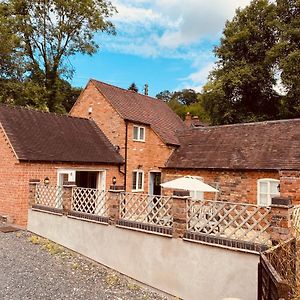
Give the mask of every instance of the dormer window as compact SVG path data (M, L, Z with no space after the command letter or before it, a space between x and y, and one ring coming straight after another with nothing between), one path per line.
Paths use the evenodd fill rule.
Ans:
M145 142L145 127L139 126L134 125L133 128L133 140L136 141Z

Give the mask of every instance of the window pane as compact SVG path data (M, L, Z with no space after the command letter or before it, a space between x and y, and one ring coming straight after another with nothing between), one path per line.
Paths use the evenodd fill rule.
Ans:
M278 190L277 186L278 187L279 182L270 182L270 193L273 194L279 194Z
M137 183L136 185L137 181L137 172L133 172L132 181L132 189L135 190L137 189Z
M139 133L139 128L137 127L133 127L133 139L138 140L139 136L138 131Z
M144 140L145 130L143 127L140 127L140 140Z
M259 205L268 205L268 195L264 194L260 194L260 198Z
M143 186L143 173L141 172L137 173L139 174L138 183L138 189L141 190L142 190Z
M268 182L260 182L260 193L267 194L268 192Z

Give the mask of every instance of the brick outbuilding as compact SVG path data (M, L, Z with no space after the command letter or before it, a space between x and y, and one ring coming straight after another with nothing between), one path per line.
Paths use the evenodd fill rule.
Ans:
M222 200L250 203L269 206L272 196L280 195L292 197L295 204L300 204L300 119L273 121L217 126L199 127L183 131L178 134L180 145L169 159L163 172L163 180L167 181L176 177L186 175L199 176L206 182L216 186L220 191L218 198Z
M5 215L12 222L20 226L26 226L27 221L28 183L30 179L39 179L42 183L45 179L53 185L60 185L65 181L75 181L78 186L103 189L108 189L114 176L122 184L123 176L119 171L123 163L123 159L96 124L91 120L42 112L21 108L12 108L0 104L0 215Z

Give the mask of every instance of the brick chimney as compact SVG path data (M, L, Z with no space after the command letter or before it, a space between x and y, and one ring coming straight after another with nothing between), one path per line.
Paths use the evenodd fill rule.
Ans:
M192 114L191 116L190 112L187 112L186 116L185 117L185 121L184 121L187 127L191 127L192 125Z

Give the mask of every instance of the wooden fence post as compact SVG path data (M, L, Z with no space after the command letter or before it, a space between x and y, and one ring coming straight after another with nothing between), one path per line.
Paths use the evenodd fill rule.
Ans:
M39 183L40 185L40 180L38 179L30 179L29 182L29 197L28 202L29 208L33 208L32 207L36 202L36 198L35 200L36 194L36 188Z
M64 182L63 185L63 192L62 197L63 201L62 205L63 209L63 215L68 215L68 213L71 209L72 203L72 189L77 186L75 182Z
M293 237L294 229L293 231L292 218L294 205L293 207L291 198L277 197L272 198L271 211L271 221L270 232L272 243L276 245L289 239Z

